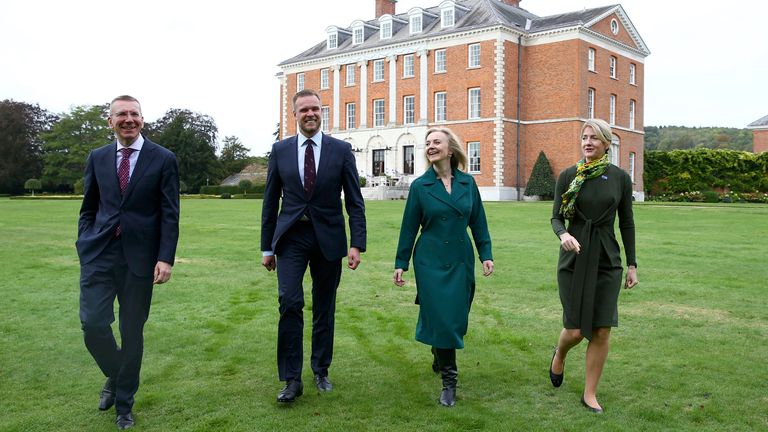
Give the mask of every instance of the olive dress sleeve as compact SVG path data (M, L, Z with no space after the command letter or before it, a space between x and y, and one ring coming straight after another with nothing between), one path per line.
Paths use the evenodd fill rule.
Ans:
M627 173L623 176L622 195L618 206L619 228L625 253L627 266L632 265L637 266L635 250L635 228L632 205L632 182L630 177Z
M567 231L565 225L565 217L559 212L562 204L562 196L566 191L569 184L565 169L560 174L556 183L554 194L552 215L551 220L551 225L554 232L558 237Z

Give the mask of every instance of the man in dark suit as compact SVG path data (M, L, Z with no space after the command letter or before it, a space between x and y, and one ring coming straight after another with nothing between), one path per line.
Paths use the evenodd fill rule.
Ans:
M116 141L92 151L88 157L84 180L84 196L80 214L76 244L81 266L80 289L80 317L86 347L107 379L100 396L99 409L106 410L115 405L117 415L116 422L119 429L131 428L134 423L132 408L138 386L143 350L143 328L149 314L153 285L167 282L171 276L179 232L179 181L177 161L173 153L139 134L144 124L139 102L133 97L125 95L116 97L111 103L108 124L115 134ZM114 317L113 309L115 297L119 304L119 327L122 346L117 346L111 327Z
M303 317L304 295L302 281L308 265L312 279L312 343L311 366L318 391L324 392L333 389L327 375L333 352L335 301L342 270L341 261L345 255L348 259L348 267L353 270L360 264L360 253L365 251L366 231L364 202L361 194L355 159L350 144L323 134L321 130L321 104L319 95L311 90L302 90L293 97L293 111L301 133L273 144L270 156L262 211L261 248L263 252L262 264L269 272L277 268L279 312L277 359L279 379L287 383L277 396L277 402L292 402L303 393L302 374L303 352ZM341 194L342 190L350 229L350 246L347 252ZM279 202L282 197L282 204L278 215Z

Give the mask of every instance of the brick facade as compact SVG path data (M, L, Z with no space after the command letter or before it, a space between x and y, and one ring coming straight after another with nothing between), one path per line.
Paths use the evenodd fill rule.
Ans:
M444 125L454 130L464 144L480 142L480 171L473 173L485 199L517 199L522 193L539 152L544 151L556 174L580 159L579 136L581 124L589 117L588 100L590 88L595 91L594 116L609 120L611 94L616 99L614 134L619 149L618 166L630 172L630 157L634 158L635 195L642 200L644 59L648 50L639 43L634 28L624 27L629 21L620 6L614 6L582 28L545 31L531 34L496 26L419 39L418 43L401 40L358 54L353 50L346 56L339 56L330 50L327 56L317 56L310 61L297 58L281 65L281 136L296 135L296 125L290 109L290 99L297 90L297 74L304 74L304 87L319 90L323 106L330 106L330 134L351 142L356 152L360 175L372 177L374 151L384 155L385 173L406 183L423 172L424 132L432 125ZM415 146L414 175L403 175L403 148L406 144ZM469 118L469 89L480 89L480 118ZM384 99L384 127L374 127L374 101ZM414 96L414 124L405 124L404 100L405 96ZM445 93L446 117L444 121L436 121L436 93ZM458 12L470 14L458 7L478 8L487 7L488 0L456 2ZM346 114L347 103L356 105L356 128L348 128ZM472 45L480 47L479 66L469 67L469 49ZM434 71L437 51L445 51L445 72ZM405 55L413 57L413 76L403 77ZM384 80L374 81L376 60L384 60ZM329 88L320 90L320 69L329 69ZM354 67L356 77L354 85L346 85L347 67ZM440 10L432 7L430 19L440 28ZM595 69L588 70L589 49L595 52ZM630 101L634 102L634 126L630 125ZM609 73L612 56L616 65L615 79ZM630 64L634 68L635 82L630 84ZM518 77L518 52L522 61ZM369 37L378 40L378 33Z

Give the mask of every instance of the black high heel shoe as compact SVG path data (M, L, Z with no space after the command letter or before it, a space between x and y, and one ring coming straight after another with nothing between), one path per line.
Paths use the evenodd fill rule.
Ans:
M594 408L587 404L582 394L581 400L581 404L589 411L596 414L602 414L604 409L600 408Z
M550 363L549 374L550 379L552 384L555 388L557 388L561 386L564 378L564 369L563 372L559 374L555 374L552 370L552 366L551 366L555 356L557 353L557 349L555 349L553 353L552 359Z

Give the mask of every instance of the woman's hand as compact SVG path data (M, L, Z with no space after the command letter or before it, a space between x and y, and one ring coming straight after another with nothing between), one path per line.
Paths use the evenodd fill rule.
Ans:
M494 269L494 264L492 260L486 260L482 262L483 268L483 275L487 277L488 276L489 276L493 273Z
M394 270L393 279L393 283L398 286L401 287L405 284L405 280L402 277L404 270L399 268Z
M579 243L570 233L566 232L560 235L561 245L562 248L567 251L573 251L578 254L581 247Z
M639 283L639 281L637 277L637 270L635 266L628 266L627 270L625 286L628 289L630 289Z

